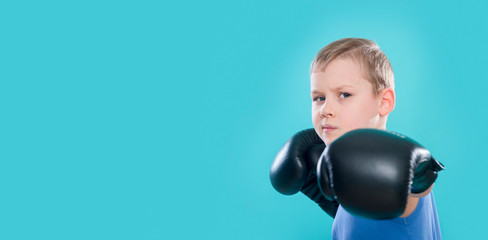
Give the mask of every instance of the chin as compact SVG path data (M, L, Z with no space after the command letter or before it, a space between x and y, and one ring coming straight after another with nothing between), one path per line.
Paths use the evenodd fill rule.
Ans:
M321 136L321 138L326 145L329 145L333 140L330 138L326 138L325 136Z
M328 145L330 144L338 138L337 136L331 136L327 137L329 138L325 137L323 139L327 146Z

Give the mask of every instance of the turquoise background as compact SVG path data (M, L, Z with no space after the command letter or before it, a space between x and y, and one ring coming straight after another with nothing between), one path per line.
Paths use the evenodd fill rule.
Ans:
M317 51L332 41L345 37L361 37L375 40L391 60L396 80L397 105L388 122L388 129L403 133L422 143L446 166L434 188L443 239L480 239L485 235L486 197L485 185L488 149L484 140L487 133L486 66L488 26L487 4L482 1L413 1L398 3L387 1L247 1L240 1L30 1L2 1L0 8L0 239L330 239L332 220L304 195L284 196L276 192L269 182L269 169L276 153L291 135L302 129L312 127L308 72L310 63Z

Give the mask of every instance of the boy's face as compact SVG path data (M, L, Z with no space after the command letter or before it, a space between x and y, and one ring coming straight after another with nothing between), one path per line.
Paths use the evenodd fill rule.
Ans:
M324 72L315 72L311 74L312 119L315 130L322 140L328 145L345 133L352 130L360 128L384 128L379 114L381 97L374 97L372 84L364 78L363 70L360 65L349 59L336 59L328 63Z

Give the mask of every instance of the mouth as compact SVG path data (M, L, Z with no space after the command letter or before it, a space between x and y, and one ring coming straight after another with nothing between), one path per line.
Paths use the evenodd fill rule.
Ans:
M324 124L326 125L322 125L322 131L324 134L329 133L335 130L336 129L338 128L336 127L335 127L329 124Z

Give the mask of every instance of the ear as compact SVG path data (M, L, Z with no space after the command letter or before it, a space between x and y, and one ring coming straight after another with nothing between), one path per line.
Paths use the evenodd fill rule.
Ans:
M379 99L379 112L380 116L385 116L387 115L394 110L395 104L395 93L393 89L391 88L386 88L380 92Z

